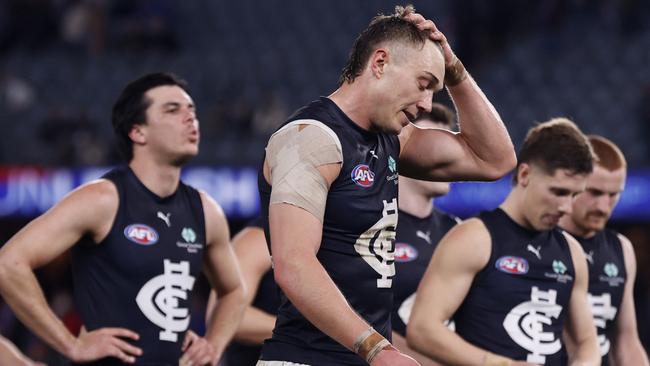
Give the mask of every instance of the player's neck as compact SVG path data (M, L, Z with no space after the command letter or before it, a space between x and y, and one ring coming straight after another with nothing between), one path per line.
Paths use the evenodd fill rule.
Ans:
M535 230L533 226L526 217L522 208L522 204L520 201L521 198L513 189L504 202L499 206L513 221L522 227L529 230Z
M596 233L596 231L580 227L575 223L571 217L566 215L561 218L559 223L559 227L566 231L570 234L576 237L587 239L593 237Z
M129 164L129 166L140 181L152 192L162 198L172 195L178 187L180 180L180 174L181 170L179 166L175 166L167 164L159 164L152 159L138 159L134 158Z
M399 198L399 209L411 215L419 218L423 218L427 217L432 213L433 209L433 198L429 198L422 195L414 194L406 194L402 193Z
M328 97L342 110L344 114L360 127L365 130L370 131L372 127L368 113L368 99L366 95L358 92L359 88L357 87L353 87L349 84L343 84Z

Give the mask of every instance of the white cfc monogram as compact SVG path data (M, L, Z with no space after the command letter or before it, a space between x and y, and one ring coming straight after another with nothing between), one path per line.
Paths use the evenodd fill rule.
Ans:
M503 323L504 328L513 341L523 348L530 352L527 357L527 362L545 364L546 356L554 354L561 349L561 343L560 339L556 339L552 332L544 332L543 326L552 324L552 318L558 318L562 310L562 306L556 304L557 291L553 290L543 291L534 286L531 291L531 300L522 303L513 308L506 317Z
M393 198L391 202L383 200L384 207L382 213L382 218L369 229L359 236L354 246L357 253L381 276L377 281L377 288L391 288L392 284L392 278L395 274L394 257L394 251L393 247L396 234L395 230L397 225L398 215L398 211L397 199Z
M602 295L596 296L589 294L588 299L592 310L594 322L599 331L599 332L605 329L607 320L613 320L615 317L617 312L617 308L611 305L611 295L608 293L603 293ZM599 334L598 338L601 356L605 356L610 350L610 342L606 335L607 334Z
M136 302L144 315L153 323L164 330L159 333L159 339L163 341L177 342L178 338L178 333L186 331L189 325L190 319L188 308L179 308L179 299L186 300L188 293L193 287L195 279L190 273L190 266L188 261L182 261L175 263L165 258L164 263L164 273L149 280L141 289L136 298Z

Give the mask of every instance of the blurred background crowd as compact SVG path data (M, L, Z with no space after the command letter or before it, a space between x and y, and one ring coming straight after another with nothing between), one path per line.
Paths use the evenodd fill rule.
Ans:
M390 13L396 3L392 1L208 0L0 0L0 177L4 167L94 167L120 163L113 146L110 110L118 91L129 81L149 71L173 71L189 82L201 124L201 153L190 165L203 166L254 166L259 162L268 135L296 108L333 90L354 38L378 12ZM504 119L515 145L519 146L529 126L556 116L568 116L586 132L604 135L622 147L632 170L650 175L650 22L650 2L642 0L535 0L412 1L418 11L436 22ZM647 349L650 343L650 224L642 217L612 222L634 242L639 262L636 296L641 338ZM71 298L68 257L64 257L39 272L50 303L72 330L80 326ZM0 301L0 332L37 360L52 360L51 352L18 323L7 306ZM10 216L0 218L0 243L3 243L30 219ZM230 220L234 231L248 218ZM450 101L443 91L437 98L448 105ZM195 328L200 329L202 320L194 317ZM205 294L205 283L198 292Z

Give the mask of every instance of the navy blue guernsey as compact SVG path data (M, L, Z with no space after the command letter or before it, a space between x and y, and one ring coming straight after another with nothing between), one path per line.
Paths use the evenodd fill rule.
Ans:
M353 309L385 337L390 339L391 329L390 318L393 296L392 288L395 271L393 258L395 231L398 213L397 208L398 181L397 164L400 150L398 136L371 132L362 129L346 116L331 100L323 97L296 112L287 122L302 120L317 120L331 129L339 139L342 147L343 161L339 176L332 184L328 194L324 218L322 240L317 257ZM341 365L366 365L365 361L314 327L282 293L281 304L272 338L265 342L262 353L262 360L288 361L318 366ZM263 214L268 228L268 207L271 189L260 170L259 183Z
M622 245L616 232L606 229L596 233L592 238L575 237L580 243L587 259L589 272L589 281L588 296L598 334L598 339L603 366L609 365L609 354L614 327L623 298L624 289L627 276Z
M393 285L394 291L394 302L392 314L392 326L394 331L403 336L406 334L406 323L410 315L415 293L439 241L452 227L458 223L459 219L441 211L434 209L430 215L424 218L418 218L400 209L399 214L399 223L395 243L395 254L396 274Z
M280 302L278 288L274 280L273 273L270 269L261 279L252 306L275 316ZM222 364L225 366L255 366L261 353L261 346L241 343L233 340L226 350L222 358ZM250 222L247 227L263 228L262 218L258 218Z
M456 332L467 341L490 352L521 361L526 361L543 365L563 365L561 337L575 278L575 272L568 242L560 230L536 231L528 230L517 224L501 208L493 211L481 213L479 217L489 231L491 239L491 254L487 266L477 274L467 296L455 315Z
M171 196L160 198L146 188L128 167L113 169L103 177L114 183L119 195L119 207L110 232L101 243L81 242L72 249L72 264L75 302L86 328L90 330L106 327L122 327L133 330L140 335L139 340L130 342L143 350L142 356L136 358L136 365L177 365L181 354L181 347L190 320L191 290L201 270L205 241L205 229L204 214L199 193L181 182L177 190ZM99 365L122 365L116 358L108 358L92 364Z

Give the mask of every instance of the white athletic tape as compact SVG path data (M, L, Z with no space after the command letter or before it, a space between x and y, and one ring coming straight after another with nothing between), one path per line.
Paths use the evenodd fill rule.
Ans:
M270 173L271 187L272 185L270 204L277 203L287 203L301 208L311 213L322 222L329 188L328 184L317 168L325 164L341 163L343 160L341 144L335 133L321 122L313 120L297 120L288 124L272 135L266 149L266 158Z

